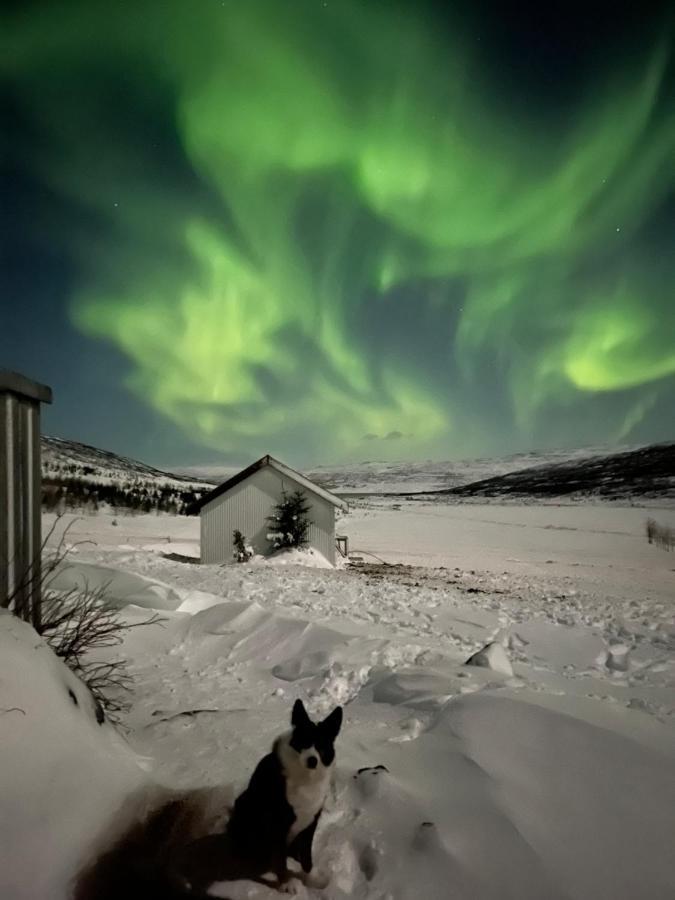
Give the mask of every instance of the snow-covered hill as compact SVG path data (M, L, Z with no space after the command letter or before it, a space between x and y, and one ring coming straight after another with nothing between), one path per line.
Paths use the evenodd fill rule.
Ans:
M591 447L573 450L535 451L503 457L490 457L451 461L394 461L372 460L341 465L317 465L303 472L312 480L323 487L339 494L355 494L414 493L441 490L536 466L576 461L605 455L610 451L605 447ZM212 482L221 482L237 472L237 467L207 465L176 469L186 476Z
M178 513L185 512L202 493L211 489L211 484L183 476L170 474L135 460L77 442L44 436L42 442L43 503L45 508L87 508L94 512L102 503L117 509L133 509L145 512L156 510Z
M415 493L448 489L496 476L537 466L579 461L606 454L608 449L599 447L574 450L533 451L502 457L490 457L453 461L392 462L372 461L341 466L317 466L306 474L327 489L342 493Z
M506 497L574 497L582 499L593 497L611 499L634 498L675 498L675 442L654 445L612 454L542 464L444 490L448 496L459 497L501 498Z
M340 495L348 496L418 494L435 494L438 499L492 498L497 500L511 498L547 499L564 496L570 499L675 498L675 442L647 447L613 449L592 447L573 450L535 451L499 458L482 458L459 461L384 462L374 461L338 466L316 466L304 472L315 483ZM45 507L51 509L60 501L65 487L68 507L95 506L104 501L110 506L147 511L185 512L199 495L236 473L238 467L214 465L177 468L171 474L134 460L76 442L44 437L43 442L43 467Z

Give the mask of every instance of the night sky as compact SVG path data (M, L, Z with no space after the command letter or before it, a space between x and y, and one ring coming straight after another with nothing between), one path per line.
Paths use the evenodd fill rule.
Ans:
M634 443L675 438L675 28L666 3L551 2L534 5L370 0L146 0L21 2L10 4L2 22L3 241L0 364L52 385L56 402L45 414L45 431L165 465L248 461L268 451L295 465L371 459L449 459L538 448Z

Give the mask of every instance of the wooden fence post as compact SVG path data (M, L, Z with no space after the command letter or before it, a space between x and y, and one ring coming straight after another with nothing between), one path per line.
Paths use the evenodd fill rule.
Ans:
M41 622L41 502L40 404L52 402L52 389L16 373L0 369L0 607L12 607L16 614L39 629Z

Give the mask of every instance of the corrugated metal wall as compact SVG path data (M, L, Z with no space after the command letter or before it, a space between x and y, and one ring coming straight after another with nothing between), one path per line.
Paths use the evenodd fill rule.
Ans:
M234 529L239 529L257 553L265 555L270 551L267 518L281 498L284 488L290 493L297 488L296 483L288 480L270 466L264 466L224 495L217 497L203 508L200 515L201 561L205 563L224 563L234 562L232 536ZM335 563L335 509L331 503L316 495L306 492L310 507L308 517L312 523L309 530L309 544L323 554L331 563Z
M333 504L315 495L307 493L310 504L310 509L308 514L311 524L309 530L309 545L318 549L330 563L335 564L335 519L336 511Z
M0 393L0 495L2 507L0 511L0 606L6 606L10 597L14 597L13 606L17 614L39 625L41 532L41 498L39 402L11 393Z

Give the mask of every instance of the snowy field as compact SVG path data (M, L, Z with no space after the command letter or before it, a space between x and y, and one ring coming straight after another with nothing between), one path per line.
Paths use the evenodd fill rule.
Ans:
M198 520L165 516L80 518L69 527L70 557L55 586L107 583L109 596L134 623L161 609L162 624L131 630L120 652L129 657L136 686L124 741L98 725L54 685L69 678L20 624L0 616L0 710L0 729L0 791L9 814L0 824L0 898L65 900L69 875L109 829L117 804L153 781L173 787L226 786L237 792L288 719L293 700L300 696L316 715L345 704L336 785L314 841L317 866L331 879L326 889L298 889L307 898L506 900L673 900L675 889L675 555L648 544L643 531L647 515L675 527L675 510L604 506L449 505L372 499L357 506L337 524L367 565L340 570L264 562L223 567L198 565ZM269 898L276 892L244 884L213 886L213 896ZM467 657L492 641L492 667L466 666Z
M675 556L646 543L645 522L650 517L675 529L675 507L616 506L612 504L584 505L451 504L442 502L407 501L397 498L376 498L351 501L351 511L337 520L337 533L348 535L350 550L368 562L398 563L419 567L458 569L489 578L508 576L509 585L527 590L529 585L564 584L568 578L571 589L628 599L652 598L666 602L675 596ZM100 549L124 552L132 548L167 554L199 556L199 519L159 515L78 517L67 514L62 521L69 526L69 542L91 541ZM55 517L45 516L45 534ZM77 551L85 554L88 548L83 544Z

